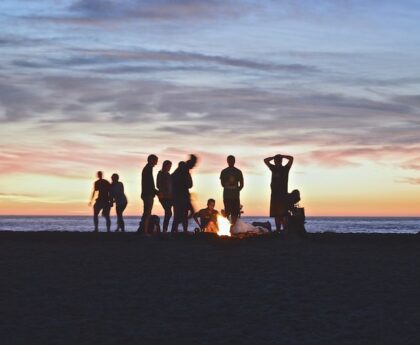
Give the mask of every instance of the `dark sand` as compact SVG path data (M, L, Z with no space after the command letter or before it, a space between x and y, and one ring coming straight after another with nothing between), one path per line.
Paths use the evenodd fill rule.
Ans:
M311 235L305 240L286 240L278 238L231 240L200 238L143 238L133 234L45 233L0 233L1 294L0 299L0 344L281 344L420 344L420 235Z

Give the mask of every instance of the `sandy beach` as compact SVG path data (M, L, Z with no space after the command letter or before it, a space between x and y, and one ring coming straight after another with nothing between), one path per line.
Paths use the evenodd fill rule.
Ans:
M260 238L240 240L208 237L140 237L136 234L76 233L20 233L4 232L0 234L1 299L1 344L308 344L418 344L420 333L420 235L311 234L305 239Z

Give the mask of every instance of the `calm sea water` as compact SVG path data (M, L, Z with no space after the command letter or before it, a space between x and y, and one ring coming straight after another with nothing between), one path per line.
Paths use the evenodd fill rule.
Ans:
M306 228L308 232L328 232L326 231L341 233L415 233L420 232L420 217L406 217L402 218L398 217L307 217ZM78 217L70 216L56 217L42 216L38 217L28 216L0 216L0 231L78 231L82 232L93 231L92 217ZM126 231L136 231L138 226L139 217L125 217L126 227ZM241 219L248 223L256 221L263 222L270 221L274 229L274 224L272 220L268 218L254 217L244 217ZM100 219L100 231L106 231L104 219ZM193 231L196 226L194 222L190 221L189 226L189 230ZM112 229L115 229L116 219L112 217Z

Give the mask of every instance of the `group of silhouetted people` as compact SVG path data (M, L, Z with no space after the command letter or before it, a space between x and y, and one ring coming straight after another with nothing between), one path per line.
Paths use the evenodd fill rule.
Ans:
M202 231L217 232L217 217L219 213L215 208L215 199L209 199L205 208L195 213L191 200L190 190L193 185L191 173L197 162L197 156L191 154L188 160L179 162L178 167L171 174L172 162L168 160L163 161L161 170L157 173L156 186L153 174L153 169L158 163L158 157L152 154L148 156L147 163L142 171L141 188L141 198L143 202L143 213L139 226L138 231L147 235L153 232L155 228L160 226L156 216L151 216L156 195L164 210L163 232L167 232L170 220L173 216L171 232L176 233L181 223L184 232L188 232L188 221L190 217L196 221ZM96 194L97 196L93 207L95 232L98 232L98 217L101 211L106 220L107 232L111 231L110 210L115 205L117 220L117 227L115 231L125 231L123 213L127 205L127 199L124 192L124 185L119 180L118 173L111 176L112 184L103 178L103 174L100 170L97 174L98 179L94 184L90 206ZM289 209L288 188L288 175L293 162L293 157L279 154L263 160L272 173L271 186L270 217L275 218L276 227L278 231L287 227L287 217ZM235 157L231 155L227 157L228 166L220 172L220 180L223 187L223 195L224 209L221 214L230 220L233 226L241 214L240 193L244 186L244 179L241 170L235 167ZM287 164L283 165L283 160L287 160Z
M101 211L106 220L107 231L110 232L111 225L110 216L110 210L114 204L116 205L117 225L116 231L125 231L125 225L123 217L123 213L128 203L124 191L124 187L123 183L119 181L119 175L115 173L111 176L112 183L109 183L107 180L103 179L103 173L99 170L97 174L98 180L94 182L94 186L89 206L91 205L96 193L98 194L93 208L94 212L94 221L95 231L98 232L98 216Z

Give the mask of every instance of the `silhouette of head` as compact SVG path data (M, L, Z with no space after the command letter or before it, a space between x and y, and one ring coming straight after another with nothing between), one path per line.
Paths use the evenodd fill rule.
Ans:
M229 155L227 158L227 162L229 166L230 167L234 167L235 163L235 161L236 161L234 156L233 155Z
M102 171L98 171L97 173L97 177L100 179L104 178L103 177L103 172Z
M150 155L149 155L147 160L149 165L151 165L153 168L158 162L158 157L156 155L152 154Z
M111 176L111 179L114 184L115 183L119 181L119 175L115 173Z
M281 155L279 154L274 157L274 162L276 166L282 165L282 161L283 159Z
M214 210L215 206L215 200L213 199L208 199L207 205L208 209L213 210Z
M162 171L167 172L169 172L170 171L172 166L172 162L168 160L165 160L162 165Z

